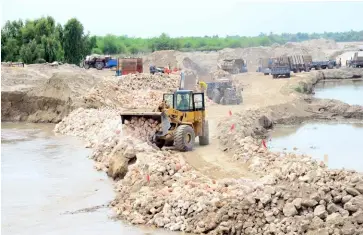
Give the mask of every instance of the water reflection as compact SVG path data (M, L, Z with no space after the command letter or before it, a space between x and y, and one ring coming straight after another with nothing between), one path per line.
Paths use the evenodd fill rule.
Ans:
M319 98L330 99L335 99L340 100L349 104L363 105L363 80L348 80L344 81L340 80L341 81L327 81L318 83L315 87L315 97Z
M363 133L363 123L348 123L344 124L340 123L308 123L296 126L278 126L271 132L269 146L270 150L275 151L287 151L310 155L316 159L323 161L326 154L329 156L328 167L336 169L342 168L353 169L363 172L363 152L361 148Z

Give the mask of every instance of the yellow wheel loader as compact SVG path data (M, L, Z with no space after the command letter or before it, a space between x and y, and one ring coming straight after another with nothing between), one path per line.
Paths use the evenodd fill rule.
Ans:
M155 133L151 141L161 148L164 146L175 146L176 149L180 151L190 151L193 149L196 137L198 137L200 145L209 145L209 135L208 122L205 116L205 104L204 93L194 92L191 90L178 90L171 94L163 94L163 101L156 111L157 112L125 112L121 113L121 120L123 125L126 120L130 120L134 117L143 117L148 119L150 118L158 121L161 125L161 130Z

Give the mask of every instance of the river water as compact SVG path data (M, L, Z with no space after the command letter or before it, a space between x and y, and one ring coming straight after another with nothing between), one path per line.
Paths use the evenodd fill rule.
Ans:
M327 160L328 167L335 169L340 169L342 168L351 169L363 172L363 152L361 149L363 133L363 123L360 122L356 123L311 122L293 126L277 126L271 133L271 140L268 147L273 151L285 151L294 152L302 154L307 154L318 160ZM337 99L350 104L363 105L363 80L353 81L326 82L317 84L314 95L318 98ZM324 158L325 154L328 156Z
M318 160L325 161L324 156L328 155L328 167L334 169L340 169L342 168L351 169L363 172L363 152L361 149L363 133L363 123L306 123L298 126L279 126L270 134L271 141L268 142L269 149L273 151L281 151L294 152L302 154L307 154Z
M363 105L363 80L350 80L345 81L330 81L322 82L318 83L315 87L315 97L319 98L330 99L337 99L352 105Z
M48 235L62 235L66 234L75 235L84 234L93 235L106 234L110 235L169 234L176 234L165 230L149 230L131 226L112 219L113 213L111 209L101 205L106 204L114 198L113 185L104 173L96 171L93 167L93 161L87 158L90 152L81 141L71 137L56 136L51 132L55 125L29 124L16 124L2 123L1 144L2 196L1 206L2 220L2 227L1 234L8 235L26 235L31 234Z

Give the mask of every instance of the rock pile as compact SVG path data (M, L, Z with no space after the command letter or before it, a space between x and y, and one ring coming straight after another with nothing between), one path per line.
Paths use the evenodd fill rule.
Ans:
M155 75L149 74L128 74L130 75L122 76L119 80L109 79L97 85L92 89L83 97L86 107L98 107L105 106L115 108L154 108L158 106L162 99L164 93L173 92L178 87L180 76L172 74L168 75L164 74L160 75L156 74Z
M106 108L94 109L90 109L78 108L72 112L59 123L55 127L54 131L59 134L75 136L83 138L87 142L86 147L94 147L98 144L104 141L108 141L118 135L117 132L122 130L121 124L121 120L119 114L120 112L117 110Z
M139 118L138 117L134 117L129 120L125 120L123 131L124 131L124 134L129 135L141 140L146 141L150 140L150 139L156 132L161 130L161 126L159 121L152 119L151 118L147 119L143 117Z
M156 75L148 74L128 74L130 75L122 76L120 80L119 78L118 85L121 87L126 90L134 90L149 89L154 90L171 91L175 90L178 86L179 84L180 76L179 75L171 74L154 74Z
M344 170L333 171L305 156L289 155L282 157L277 153L270 153L255 139L248 136L239 142L237 149L244 148L235 156L244 159L243 153L249 153L250 169L256 172L263 173L264 177L257 181L238 179L211 180L192 169L185 161L182 154L167 150L158 150L140 140L123 136L114 132L110 133L117 121L114 110L91 110L79 109L58 125L55 130L86 137L94 148L93 158L104 165L102 167L108 175L116 180L117 199L112 204L120 218L127 220L134 224L148 224L169 229L196 233L225 234L361 234L363 230L363 178L361 174ZM256 119L251 118L251 123L257 123L267 128L270 124L269 117ZM238 132L228 134L234 139L239 139ZM104 138L89 138L96 133Z

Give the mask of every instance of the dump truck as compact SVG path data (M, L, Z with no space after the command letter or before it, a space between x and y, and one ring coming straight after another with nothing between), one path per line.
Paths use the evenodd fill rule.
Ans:
M310 71L310 66L312 62L312 57L309 55L292 55L288 56L289 66L290 64L290 70L294 72L295 73L299 73L297 72L303 71L307 72Z
M315 70L326 69L333 69L335 67L339 67L335 60L325 60L323 61L312 61L310 65L310 69L314 68Z
M212 82L207 82L207 89L206 91L207 97L215 102L215 103L225 105L238 105L242 103L242 96L241 91L238 91L236 87L233 84L232 80L231 80L227 78L222 78L216 80Z
M117 60L116 71L116 75L123 75L135 73L142 73L143 71L143 59L141 58L118 58Z
M161 124L161 130L156 132L151 138L150 141L160 148L164 146L174 146L176 150L183 151L189 151L193 150L195 142L195 138L198 137L200 145L209 145L209 132L208 121L206 120L205 109L205 101L203 92L194 92L191 90L186 90L180 89L171 94L167 93L163 95L163 100L157 112L121 112L121 121L123 125L126 120L130 120L134 117L143 117L147 119L152 119Z
M359 52L355 52L353 58L350 60L349 67L358 68L362 68L363 66L363 51L357 51Z
M247 72L247 64L245 60L241 59L224 59L221 66L222 70L223 70L230 73L231 74L235 74Z
M260 72L265 74L263 75L269 75L271 72L271 66L273 61L272 58L260 58L259 61L259 66L256 72Z
M291 67L290 66L289 60L287 56L282 56L280 57L272 58L271 72L271 76L272 74L273 78L277 78L282 76L285 77L290 78Z

